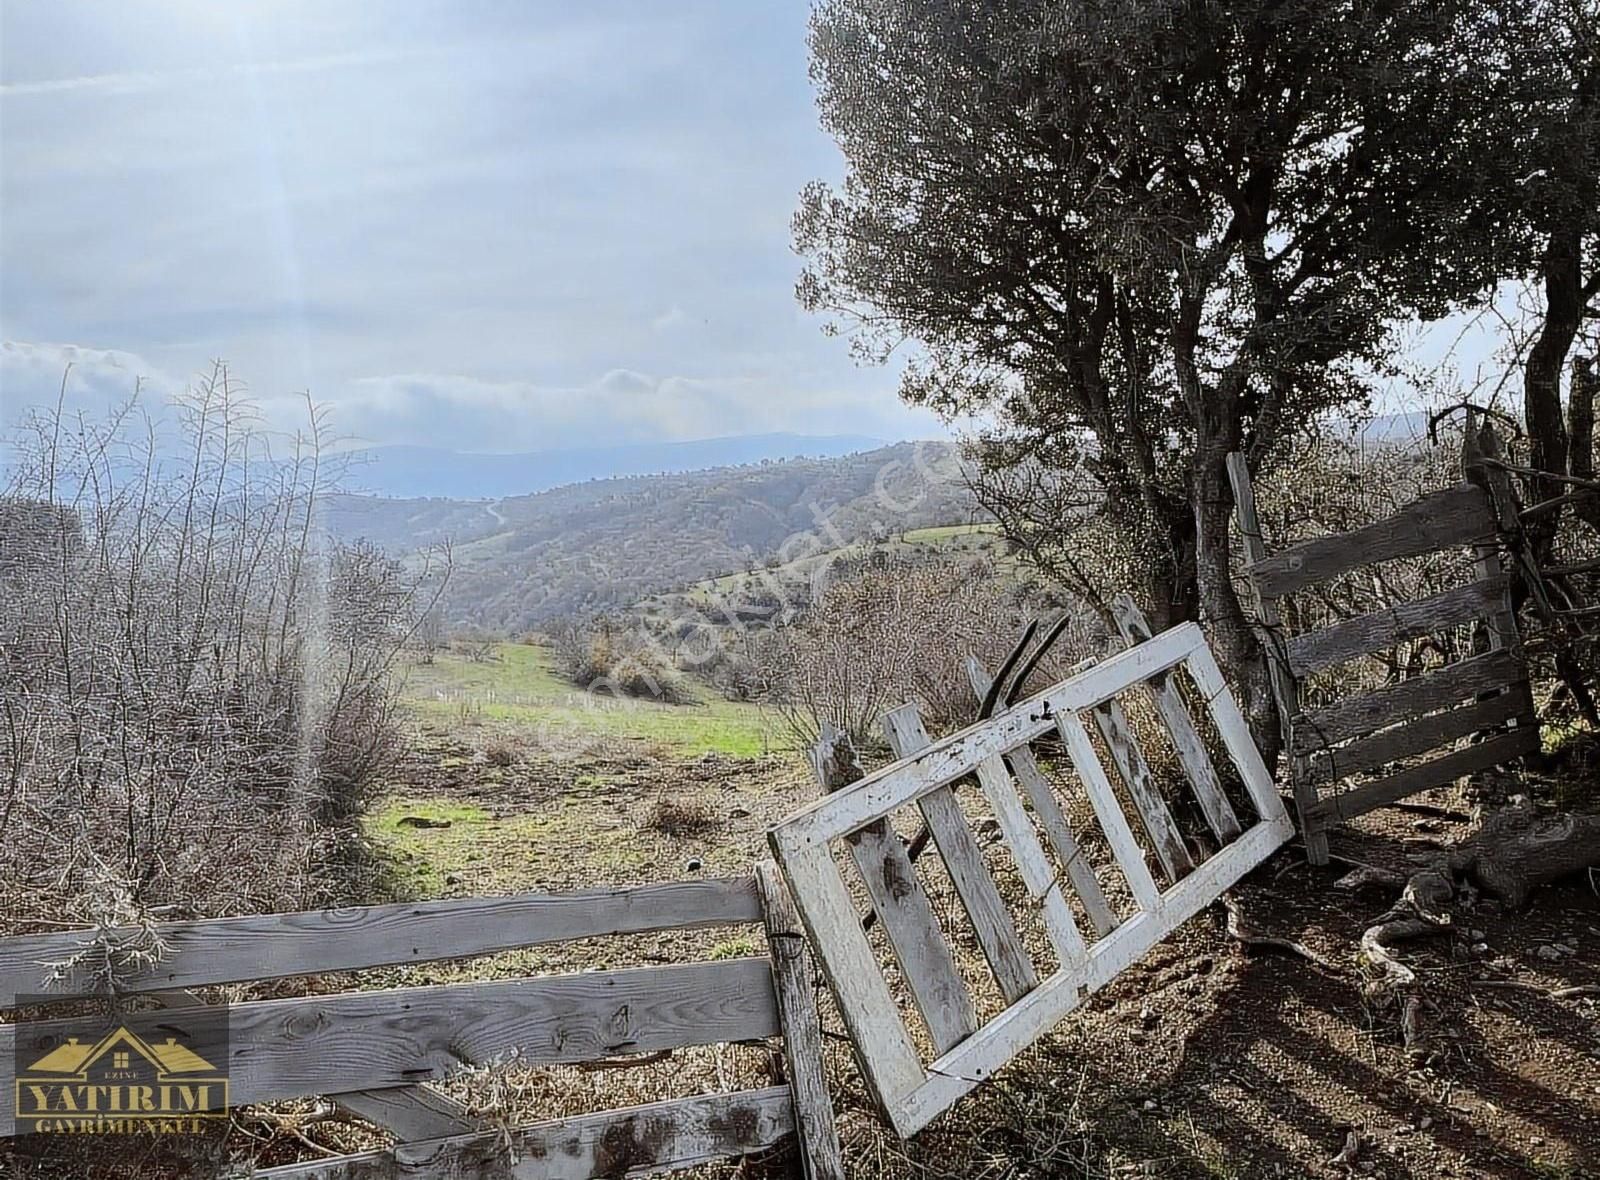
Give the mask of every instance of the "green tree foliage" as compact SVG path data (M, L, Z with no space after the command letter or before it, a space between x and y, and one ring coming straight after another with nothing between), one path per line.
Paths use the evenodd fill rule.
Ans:
M1093 601L1118 582L1142 590L1158 624L1201 616L1260 714L1269 709L1250 631L1230 581L1228 451L1243 449L1255 471L1281 460L1288 436L1323 412L1359 402L1396 322L1437 313L1492 288L1515 254L1516 120L1496 96L1516 88L1518 29L1534 40L1537 5L1304 0L1208 3L1191 0L824 0L814 12L811 59L823 120L848 162L842 188L808 187L795 221L797 246L809 261L798 290L806 307L831 313L867 357L883 359L908 337L921 346L905 370L903 395L951 415L986 414L980 494L1034 559Z

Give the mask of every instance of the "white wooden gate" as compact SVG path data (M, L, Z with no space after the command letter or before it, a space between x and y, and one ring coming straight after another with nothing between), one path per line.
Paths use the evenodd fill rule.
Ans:
M898 1134L907 1138L985 1079L1286 842L1293 826L1198 626L1185 624L1139 644L981 723L937 742L901 731L896 748L918 751L793 815L769 835L854 1042L869 1084ZM1107 726L1120 694L1146 691L1221 850L1205 859L1160 855L1160 840L1152 857L1175 884L1158 885L1084 723L1092 717L1146 834L1176 830L1127 725ZM1005 1008L981 1024L946 931L889 820L898 809L918 808L989 965ZM1067 813L1031 749L1032 742L1056 732L1124 880L1111 894L1130 899L1121 914L1113 913L1067 822ZM1038 972L953 789L973 774L999 826L1000 842L1033 901L1019 928L1041 927L1056 960L1053 970ZM922 1019L931 1053L918 1052L853 900L834 850L848 851ZM1259 818L1241 831L1172 677L1181 666L1191 678ZM1074 895L1091 932L1086 937L1071 906Z

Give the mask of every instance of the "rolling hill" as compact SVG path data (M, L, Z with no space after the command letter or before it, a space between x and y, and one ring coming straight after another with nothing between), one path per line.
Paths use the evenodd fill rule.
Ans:
M422 446L390 446L343 453L346 484L351 491L384 496L477 499L525 495L591 479L684 472L801 457L832 457L882 448L884 440L854 435L811 436L788 433L768 434L672 442L613 445L512 454L479 454Z
M861 541L889 538L911 530L983 519L963 480L958 453L950 444L903 444L845 456L786 460L692 472L597 480L499 500L401 499L348 495L332 497L323 522L336 537L369 539L395 553L450 541L455 565L446 602L447 619L510 633L564 615L631 606L642 599L755 568L769 561L790 562Z

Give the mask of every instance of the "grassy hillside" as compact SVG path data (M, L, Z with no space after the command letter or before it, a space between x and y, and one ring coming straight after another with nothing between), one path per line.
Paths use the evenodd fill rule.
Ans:
M449 620L513 632L571 613L630 606L643 598L757 568L775 557L790 561L858 542L887 539L915 530L973 520L979 516L952 449L903 444L840 458L794 460L681 474L595 481L499 501L401 500L348 496L334 498L325 523L338 537L365 537L398 552L450 539L456 565L447 606Z
M921 526L884 539L855 542L782 561L765 563L755 568L696 582L681 590L651 596L641 603L642 614L650 618L675 619L696 611L704 611L714 623L724 610L742 611L778 597L788 606L804 605L819 577L841 563L864 560L873 554L892 561L952 560L957 562L986 561L1005 577L1022 577L1024 572L994 523Z
M582 691L554 674L546 648L507 642L495 646L492 659L479 663L454 652L440 652L432 665L415 665L407 671L404 699L422 723L437 728L460 722L540 742L559 749L580 746L588 740L636 739L660 744L671 752L683 754L719 753L735 757L757 757L771 751L772 722L757 705L724 700L708 691L700 704L669 705L647 700L612 700Z

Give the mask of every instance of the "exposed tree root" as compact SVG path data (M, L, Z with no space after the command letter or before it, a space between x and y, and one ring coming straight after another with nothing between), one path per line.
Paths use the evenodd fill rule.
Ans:
M1396 891L1404 889L1407 880L1404 875L1396 871L1370 865L1360 865L1333 883L1335 889L1353 891L1368 887L1380 887Z
M1354 1167L1361 1150L1362 1142L1358 1129L1352 1127L1347 1131L1344 1144L1339 1153L1329 1160L1330 1165L1348 1167Z
M1498 897L1508 908L1520 910L1536 887L1600 863L1600 816L1568 813L1540 813L1526 796L1519 795L1486 819L1480 830L1450 853L1448 865L1451 874L1471 881L1488 894Z
M1361 935L1361 950L1368 961L1383 971L1387 985L1399 987L1409 986L1415 982L1415 973L1391 955L1389 949L1396 942L1449 932L1452 927L1452 917L1442 909L1454 896L1454 886L1445 874L1434 868L1415 873L1405 884L1400 899Z
M1362 957L1381 974L1365 989L1369 999L1383 1008L1398 1001L1404 1046L1411 1056L1425 1060L1436 1055L1439 1048L1424 1026L1424 1000L1415 990L1417 973L1393 955L1394 944L1418 938L1450 933L1456 928L1449 907L1458 901L1470 905L1480 890L1497 898L1509 909L1521 908L1535 888L1600 862L1600 815L1540 814L1526 796L1515 796L1506 807L1489 816L1475 835L1445 853L1435 866L1418 871L1405 881L1400 898L1363 933L1360 942ZM1362 865L1336 884L1349 890L1373 883L1398 884L1399 875ZM1563 998L1600 993L1600 987L1585 986L1545 992ZM1478 981L1481 986L1528 986L1509 981Z
M1303 958L1314 965L1331 973L1338 973L1338 967L1302 943L1292 939L1263 933L1256 929L1245 914L1239 902L1229 894L1224 894L1220 899L1228 914L1226 932L1232 938L1247 946L1279 949Z

